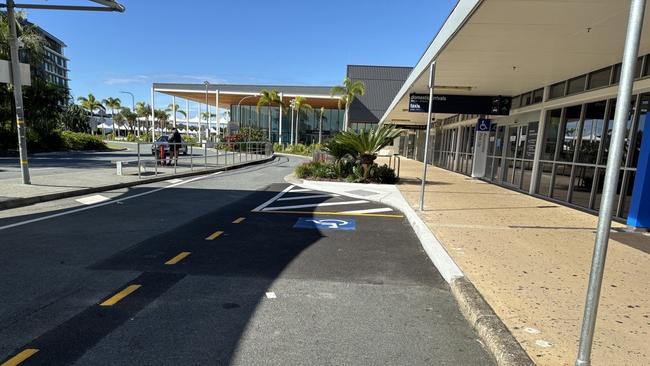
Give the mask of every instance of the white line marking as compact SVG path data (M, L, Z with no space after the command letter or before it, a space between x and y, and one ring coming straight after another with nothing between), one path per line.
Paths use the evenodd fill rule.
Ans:
M78 202L85 205L91 205L106 201L110 199L110 198L100 195L92 195L94 196L89 196L77 199L74 200Z
M359 210L345 211L340 213L349 214L357 214L372 213L389 212L394 210L391 208L376 208L372 209Z
M294 193L303 192L310 192L313 190L309 189L296 189L289 191L293 193L296 192Z
M543 340L536 340L535 344L539 347L544 348L549 348L553 346L553 344L547 341Z
M252 212L256 212L260 211L269 205L289 191L294 187L294 185L290 185L282 191L272 198L259 206L252 210Z
M314 195L310 195L294 197L290 197L278 198L277 201L300 200L303 199L321 198L328 197L336 197L340 195L334 194L316 194Z
M7 225L0 227L0 231L3 230L28 224L43 221L49 219L71 214L109 205L117 202L118 203L135 198L155 193L163 190L210 177L216 175L224 173L220 171L206 176L201 176L178 183L155 189L151 191L145 192L122 198L116 198L114 202L113 200L89 206L58 213L29 220Z
M171 183L173 184L182 182L184 180L180 179L169 179L171 180L167 180L166 182Z
M290 206L273 207L265 208L261 211L268 211L285 210L299 208L314 207L331 206L351 204L357 204L368 203L368 201L362 200L357 201L335 202L329 202L314 204L309 204Z
M266 297L270 299L274 299L277 298L276 294L273 292L266 292Z

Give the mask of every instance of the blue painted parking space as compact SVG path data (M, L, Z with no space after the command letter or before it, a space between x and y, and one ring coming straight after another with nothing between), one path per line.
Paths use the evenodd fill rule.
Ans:
M293 227L295 228L304 229L332 230L346 230L351 231L356 230L356 223L354 219L348 218L337 219L323 218L308 218L301 217L297 221Z

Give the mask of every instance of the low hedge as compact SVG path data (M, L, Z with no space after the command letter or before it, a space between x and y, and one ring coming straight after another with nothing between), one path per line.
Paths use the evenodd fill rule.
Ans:
M79 151L84 150L109 150L109 149L100 136L96 136L84 133L73 132L69 131L65 131L61 132L62 146L65 150L75 150Z

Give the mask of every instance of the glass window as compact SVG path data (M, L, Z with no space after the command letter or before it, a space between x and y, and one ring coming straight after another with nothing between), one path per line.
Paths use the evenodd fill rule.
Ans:
M526 140L527 130L527 126L521 126L519 129L519 135L517 139L517 145L516 158L521 158L524 156Z
M610 78L611 72L611 66L591 73L589 77L588 89L592 89L607 86L609 85Z
M560 200L565 201L567 200L569 185L570 187L571 165L560 164L556 166L555 175L554 185L553 187L552 198Z
M620 215L619 216L623 218L627 218L629 212L634 185L635 171L628 171L627 174L628 174L626 188L624 192L623 202Z
M595 168L591 167L579 166L575 167L572 196L571 202L577 205L588 208L589 206L590 195L591 193L594 176Z
M594 209L599 210L600 208L600 203L602 195L604 179L605 177L605 168L598 168L596 171L596 175L597 183L596 188L594 205ZM619 173L619 177L616 191L616 195L614 199L614 208L618 204L620 189L622 182L624 174L623 169Z
M575 153L578 134L578 127L582 105L575 106L566 108L565 117L565 123L563 124L563 128L562 138L560 146L559 160L569 162L573 161L574 151Z
M497 132L495 144L496 144L495 149L495 156L501 156L502 154L504 141L505 127L506 126L499 126L497 130Z
M571 79L568 80L567 94L569 95L584 91L585 87L586 75L584 75Z
M507 157L510 158L514 157L517 146L517 138L518 130L517 126L510 126L508 129L508 139L507 143L508 148L506 154Z
M521 96L517 95L519 96L512 97L511 105L511 109L515 109L520 107L520 104Z
M543 88L541 88L534 91L533 90L532 101L533 104L540 103L543 101Z
M557 83L550 86L549 97L549 99L558 98L564 96L565 82L563 81L564 82Z
M551 110L550 112L545 125L544 137L543 141L542 160L554 160L558 133L560 124L561 113L561 109Z
M632 160L629 166L635 168L637 167L641 146L645 124L649 106L650 108L650 94L643 94L641 97L640 106L639 117L636 133L634 137L632 156Z
M530 92L528 93L522 94L521 99L521 105L524 106L530 105L532 101L532 93Z
M536 191L537 193L545 196L549 196L550 192L550 188L552 169L552 163L540 163L540 177L537 189Z
M607 128L605 129L605 133L603 137L603 146L601 160L601 164L605 165L607 163L607 159L614 121L616 102L617 101L613 100L609 112L609 117L607 123ZM626 161L627 154L629 143L629 133L632 125L633 107L637 96L633 96L631 100L631 104L628 115L626 123L625 146L623 152L622 162Z
M600 101L593 103L587 104L585 114L585 118L582 130L580 146L578 154L578 162L596 164L599 145L602 135L605 115L606 101Z

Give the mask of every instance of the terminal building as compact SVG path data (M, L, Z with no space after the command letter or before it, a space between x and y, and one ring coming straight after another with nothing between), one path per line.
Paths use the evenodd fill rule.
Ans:
M305 144L317 143L321 126L323 140L342 130L344 121L344 106L339 107L339 97L331 95L332 86L243 85L219 84L182 84L154 83L152 90L153 105L156 94L163 94L174 97L181 108L190 110L189 103L198 104L199 109L207 110L205 106L212 110L216 106L229 111L231 124L236 128L243 127L254 127L269 132L269 111L271 114L270 125L272 142L290 143L293 133L297 133L297 142ZM375 66L369 65L348 65L346 76L355 81L361 81L366 85L367 91L365 95L357 97L349 108L350 128L355 130L366 129L376 126L411 71L410 67ZM280 107L276 105L257 107L261 90L277 90L286 108L280 117ZM303 108L293 116L294 125L291 124L292 118L291 101L299 96L305 98L305 102L311 106L311 110ZM321 107L324 111L321 119Z
M479 119L489 119L490 125L485 168L478 177L489 182L593 212L599 208L613 122L630 3L618 1L528 1L460 0L391 102L380 122L405 127L409 133L395 146L403 156L423 161L427 114L413 109L413 98L425 94L428 102L429 65L435 60L433 117L430 144L432 162L436 166L471 176L475 163L475 132ZM650 138L644 133L650 98L650 33L646 16L636 67L631 112L627 120L624 158L621 162L615 216L633 226L648 226L649 221L640 222L641 212L650 205L650 184L646 167L650 153ZM472 102L484 96L506 100L510 110L494 114L476 107ZM449 109L437 100L445 99L467 101Z

